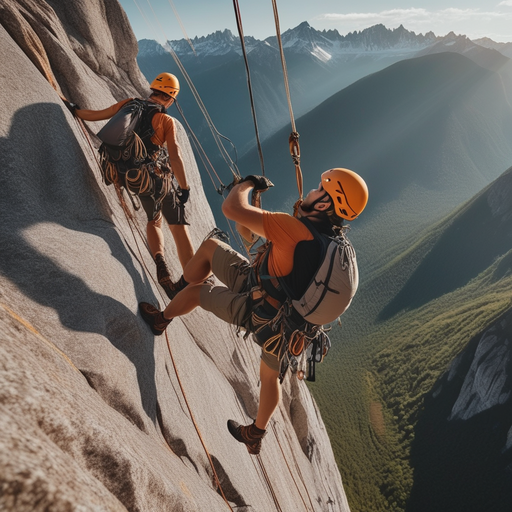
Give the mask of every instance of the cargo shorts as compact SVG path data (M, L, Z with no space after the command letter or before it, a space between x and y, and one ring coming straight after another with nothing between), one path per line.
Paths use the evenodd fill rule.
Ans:
M161 204L161 212L168 225L189 225L185 209L186 205L182 204L177 200L175 198L173 193L169 193L164 198ZM155 216L155 201L150 195L139 195L140 202L146 214L148 222L152 221Z
M251 300L248 279L251 268L250 262L245 257L234 250L227 244L219 241L219 245L215 251L212 260L212 273L226 286L203 286L200 293L200 306L226 322L241 328L248 330L251 304ZM277 357L262 350L261 358L265 364L275 371L279 371L279 362Z

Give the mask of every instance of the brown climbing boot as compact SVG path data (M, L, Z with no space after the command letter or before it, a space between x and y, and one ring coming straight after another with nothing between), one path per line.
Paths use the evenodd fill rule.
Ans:
M183 276L174 284L171 279L169 270L162 254L158 253L155 258L157 269L157 278L159 283L162 287L170 300L172 300L177 294L180 291L189 284L184 280Z
M139 305L139 310L144 321L149 325L152 332L157 336L163 334L169 324L173 319L169 320L164 317L162 312L161 312L151 304L142 301Z
M189 283L184 280L183 275L175 284L170 280L163 282L159 282L170 300L173 300L178 293L186 287Z
M168 297L172 300L176 293L173 294L173 288L174 284L171 279L169 270L162 254L158 253L155 258L155 261L157 269L157 278L158 282L162 287L166 293Z
M258 455L260 452L263 438L266 434L266 430L259 429L254 423L247 426L241 425L233 420L228 420L227 427L232 436L238 441L245 444L249 453L252 455Z

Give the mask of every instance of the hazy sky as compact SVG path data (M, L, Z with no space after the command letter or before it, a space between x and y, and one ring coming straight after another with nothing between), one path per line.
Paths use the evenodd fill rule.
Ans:
M512 42L512 0L439 0L419 1L379 0L277 0L281 33L305 21L317 30L336 29L343 35L381 23L391 29L403 24L406 29L419 33L433 32L440 37L451 31L474 39L485 36L500 42ZM210 34L218 30L228 29L238 35L232 0L119 0L126 11L137 39L149 38L160 41L181 39L187 35L191 38ZM272 4L272 0L239 0L244 34L262 40L276 33Z

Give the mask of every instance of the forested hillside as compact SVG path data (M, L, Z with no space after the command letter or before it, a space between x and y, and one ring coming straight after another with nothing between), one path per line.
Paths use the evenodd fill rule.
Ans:
M512 342L512 168L481 193L427 231L406 251L400 254L360 289L352 308L344 315L342 327L333 329L334 350L321 369L319 381L312 388L325 418L353 511L423 510L506 511L510 502L508 496L511 453L507 434L512 425L510 413Z

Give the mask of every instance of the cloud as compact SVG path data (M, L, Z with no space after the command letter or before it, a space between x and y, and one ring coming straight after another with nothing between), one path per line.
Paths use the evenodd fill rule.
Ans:
M448 8L436 11L429 11L423 8L409 8L407 9L392 9L383 11L376 13L350 13L346 14L334 13L328 13L317 16L315 19L323 21L344 22L383 22L387 21L400 22L414 21L419 22L430 22L442 20L450 22L465 19L497 18L503 16L503 12L495 12L491 11L483 12L478 9L472 9ZM504 0L502 4L512 5L512 0Z
M326 27L354 30L359 30L377 24L382 24L389 28L393 28L402 25L411 30L432 30L436 31L447 30L453 30L457 27L469 22L478 23L484 22L502 21L512 19L512 13L501 11L482 10L473 8L448 8L430 11L424 8L409 8L401 9L396 8L377 12L327 13L315 17L314 21ZM503 0L500 5L512 6L512 0Z

